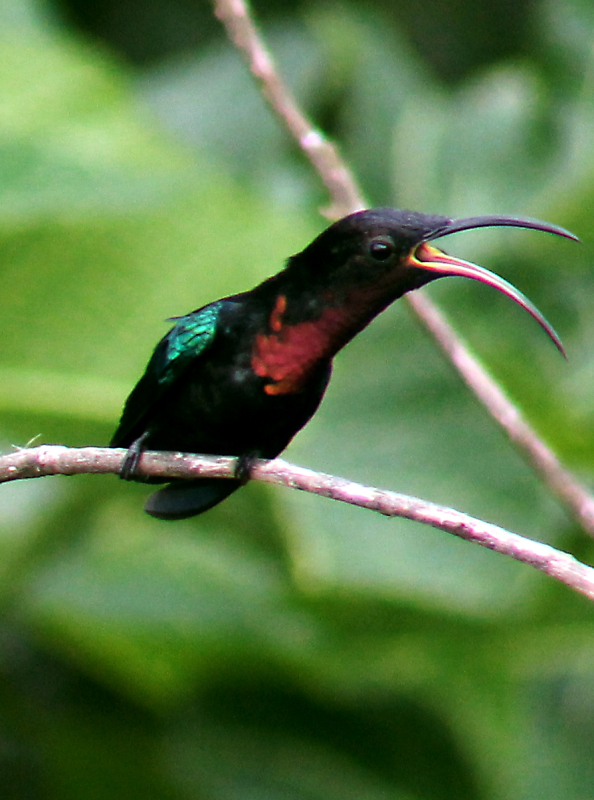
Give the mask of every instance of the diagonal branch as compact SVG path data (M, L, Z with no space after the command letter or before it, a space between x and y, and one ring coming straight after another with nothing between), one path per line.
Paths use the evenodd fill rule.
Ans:
M301 111L292 93L282 80L271 56L251 17L248 5L242 0L214 0L215 14L224 24L229 37L246 59L250 69L270 107L300 148L307 156L328 190L333 206L326 212L330 218L337 219L365 207L361 192L353 175L341 157L336 146L323 135Z
M344 479L298 467L279 459L270 461L256 460L250 471L253 479L310 492L378 512L389 517L401 517L429 525L512 558L536 568L589 598L594 600L594 569L578 561L571 555L449 508L416 498L355 483ZM44 445L0 456L0 482L51 475L98 474L119 474L127 451L122 449L88 447L84 448ZM236 458L147 451L142 456L139 473L148 476L160 476L168 479L206 477L231 478L235 476Z
M460 340L438 307L422 293L408 296L418 314L422 314L424 323L433 335L438 345L450 360L472 392L495 420L505 431L510 441L522 455L553 495L557 497L590 535L594 535L594 498L580 483L572 473L563 466L553 451L539 437L518 408L509 398L480 362Z
M570 471L564 468L554 453L542 440L520 411L469 349L434 302L420 291L405 296L417 316L473 393L549 490L590 535L594 536L594 498ZM335 147L300 110L292 94L281 78L270 54L252 19L248 4L243 0L213 0L216 15L224 24L229 37L245 58L264 96L273 111L308 158L328 190L332 201L330 216L334 219L368 206L363 198L354 178Z

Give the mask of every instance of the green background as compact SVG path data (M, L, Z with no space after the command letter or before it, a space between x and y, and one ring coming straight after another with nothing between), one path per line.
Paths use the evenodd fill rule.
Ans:
M142 513L146 488L99 476L49 478L0 486L0 792L3 798L196 800L587 800L594 797L594 629L591 603L528 567L426 528L296 492L252 484L203 517L169 526ZM326 225L317 210L327 202L316 178L278 128L203 2L91 4L0 0L0 437L3 452L32 441L76 445L108 443L124 401L170 317L251 286L274 272ZM594 4L582 0L515 3L406 3L346 3L262 4L264 27L284 73L309 112L338 139L372 201L454 216L509 212L547 219L576 231L582 246L530 231L472 231L444 242L448 251L500 272L530 296L562 334L570 359L565 363L529 316L490 289L459 279L438 282L429 289L542 435L586 483L593 478L594 283L591 220L594 196ZM316 417L286 452L300 464L444 503L592 560L594 547L539 484L438 353L402 303L395 304L339 356L329 393Z

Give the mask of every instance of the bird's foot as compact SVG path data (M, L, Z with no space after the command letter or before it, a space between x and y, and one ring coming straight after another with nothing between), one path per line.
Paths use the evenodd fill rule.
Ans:
M144 449L144 444L149 434L146 432L131 444L126 455L121 467L119 475L122 480L130 481L135 479L135 475Z
M253 452L240 455L237 460L234 472L234 477L242 483L240 484L246 484L250 479L250 473L255 461L259 457L257 453Z

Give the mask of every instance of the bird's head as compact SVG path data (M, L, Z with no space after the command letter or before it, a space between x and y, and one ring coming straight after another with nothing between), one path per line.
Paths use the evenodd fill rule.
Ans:
M536 319L560 351L564 352L559 336L538 309L514 286L493 272L472 263L450 256L433 245L431 241L453 233L480 227L499 226L528 228L543 231L579 241L572 233L558 226L531 219L500 216L483 216L453 220L445 217L387 208L377 208L354 213L333 224L321 234L301 253L291 259L293 263L305 266L310 280L323 281L339 292L359 291L368 292L379 286L392 293L387 302L438 278L450 276L468 277L494 287L516 302Z

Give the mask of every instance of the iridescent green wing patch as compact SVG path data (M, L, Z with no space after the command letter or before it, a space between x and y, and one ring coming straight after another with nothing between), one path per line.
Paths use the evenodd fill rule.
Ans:
M148 366L147 371L152 367L155 371L158 383L166 387L177 377L184 372L189 363L201 355L211 343L215 335L219 317L225 301L218 301L178 319L177 323L162 342L162 347L157 348Z
M177 324L159 343L154 351L143 375L127 400L119 426L112 440L112 446L128 446L136 439L145 432L151 412L160 401L168 388L181 376L194 360L198 358L208 349L216 335L217 325L221 312L225 305L225 299L211 304L178 319Z

